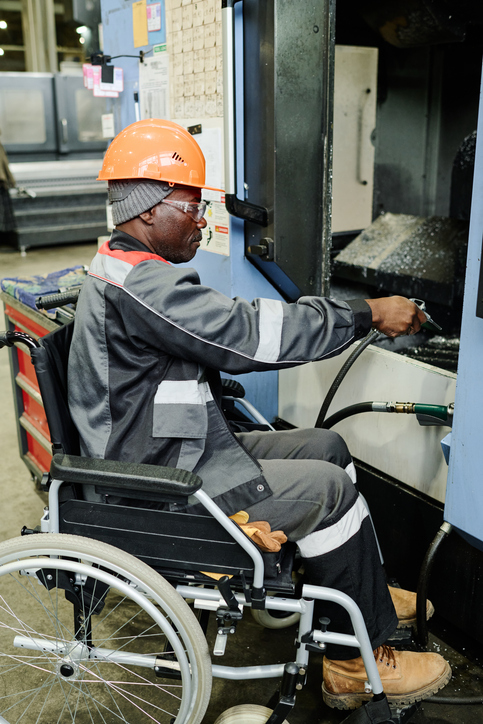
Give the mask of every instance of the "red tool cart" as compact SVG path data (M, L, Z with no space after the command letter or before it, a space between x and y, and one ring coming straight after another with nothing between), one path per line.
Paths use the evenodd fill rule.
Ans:
M18 439L20 454L35 480L39 484L43 473L49 470L51 458L50 434L46 420L34 369L31 362L28 349L23 346L16 346L9 349L14 401L16 415ZM4 292L0 292L0 296L4 303L6 330L26 332L37 339L59 327L59 323L32 309Z
M73 320L75 312L71 303L78 293L86 274L86 268L80 266L70 269L54 272L46 277L33 277L19 280L13 279L2 279L1 284L0 299L4 302L5 312L5 330L24 332L37 339L56 329L61 325ZM28 348L22 344L9 349L10 363L20 456L24 461L37 485L39 485L44 472L49 471L51 458L51 448L50 435L35 373ZM39 295L47 312L41 312L35 307L39 299Z

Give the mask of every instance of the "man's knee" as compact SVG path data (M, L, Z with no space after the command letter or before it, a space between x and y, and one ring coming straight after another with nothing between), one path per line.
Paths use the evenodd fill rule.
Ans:
M311 459L318 459L325 460L345 469L353 461L344 439L338 433L331 430L313 428L303 430L304 438L304 446L303 444L304 457Z
M261 461L263 473L272 491L272 496L260 502L245 508L252 520L267 520L275 530L279 528L285 532L291 541L296 541L323 525L340 519L355 503L358 493L344 469L327 461L294 459Z

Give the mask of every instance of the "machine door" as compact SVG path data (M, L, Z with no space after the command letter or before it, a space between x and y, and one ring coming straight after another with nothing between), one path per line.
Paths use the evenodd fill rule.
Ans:
M57 149L57 140L55 127L53 75L49 73L43 73L6 72L0 74L0 139L10 157L15 154L30 154L34 153L51 154L55 153Z
M55 74L55 86L57 109L57 125L59 141L59 150L62 154L83 151L104 153L107 143L102 134L102 115L108 112L106 103L112 103L111 99L94 96L92 90L87 90L84 85L82 76L74 76Z
M230 198L230 184L225 177L228 211L245 219L245 255L272 283L285 298L292 301L303 295L324 295L329 291L329 257L331 241L331 167L334 42L334 3L329 0L296 3L285 0L243 0L243 117L244 131L240 130L240 113L237 107L236 149L240 149L240 136L243 135L243 159L238 152L236 163L238 176L243 165L243 186L234 184L234 198ZM235 13L235 50L240 37L237 6ZM239 74L235 74L237 87Z

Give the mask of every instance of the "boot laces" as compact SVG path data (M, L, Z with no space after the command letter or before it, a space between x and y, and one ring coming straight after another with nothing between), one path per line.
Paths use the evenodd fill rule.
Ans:
M395 669L397 667L394 648L386 645L382 645L374 651L375 660L386 664L387 667L391 666Z

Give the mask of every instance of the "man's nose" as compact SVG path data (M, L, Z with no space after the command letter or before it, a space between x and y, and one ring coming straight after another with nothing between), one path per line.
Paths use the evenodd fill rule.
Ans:
M207 222L205 218L204 217L197 222L197 227L201 229L203 229L207 226Z

